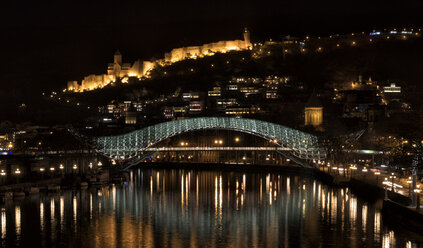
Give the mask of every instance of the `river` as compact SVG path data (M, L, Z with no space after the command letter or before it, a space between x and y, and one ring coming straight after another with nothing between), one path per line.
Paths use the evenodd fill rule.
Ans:
M380 201L369 203L353 194L348 188L334 188L308 176L270 173L217 171L133 169L129 175L130 181L122 185L118 185L37 195L7 202L1 206L1 243L3 247L216 247L423 247L422 237L411 232L385 225L380 209Z

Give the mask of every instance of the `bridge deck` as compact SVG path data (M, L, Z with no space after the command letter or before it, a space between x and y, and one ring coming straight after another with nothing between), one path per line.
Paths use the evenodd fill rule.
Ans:
M293 150L291 148L283 147L160 147L154 148L151 147L144 150L147 151L162 152L167 151L289 151Z

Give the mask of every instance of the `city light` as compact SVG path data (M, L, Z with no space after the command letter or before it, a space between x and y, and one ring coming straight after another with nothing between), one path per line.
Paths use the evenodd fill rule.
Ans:
M21 172L19 168L18 167L15 171L15 174L21 174Z
M78 168L78 167L75 163L72 168L74 169L72 170L77 170Z

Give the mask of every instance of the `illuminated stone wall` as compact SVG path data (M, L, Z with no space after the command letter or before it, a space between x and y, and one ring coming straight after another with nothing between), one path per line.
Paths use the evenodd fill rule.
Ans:
M153 61L142 61L138 60L133 63L122 63L122 55L118 50L114 55L114 59L113 63L109 63L107 69L107 74L97 75L90 75L85 77L79 85L77 81L69 81L67 87L67 91L82 92L101 88L115 81L119 78L124 82L128 82L128 77L134 77L141 78L150 76L150 71L154 69L158 65L165 65L191 58L194 59L199 57L210 56L218 52L223 53L239 50L246 50L251 48L250 36L248 30L245 30L243 34L244 40L221 41L213 43L210 43L199 46L191 46L173 49L171 52L164 54L164 58Z
M201 57L213 55L216 53L225 53L230 51L243 50L247 50L251 45L250 41L238 40L231 41L220 41L218 42L205 44L201 46L193 46L177 48L173 49L170 53L165 54L165 63L172 63L180 61L185 59Z

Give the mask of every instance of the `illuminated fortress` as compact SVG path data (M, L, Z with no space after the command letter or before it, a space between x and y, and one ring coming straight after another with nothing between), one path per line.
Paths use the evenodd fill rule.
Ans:
M252 45L250 41L250 33L246 28L243 33L243 40L221 41L212 43L204 44L200 46L192 46L176 48L165 54L163 59L159 59L154 61L144 61L138 60L133 63L122 63L122 55L118 50L114 55L114 62L108 64L107 74L97 75L92 74L85 77L80 84L76 81L69 81L67 85L67 91L79 92L88 91L100 88L102 88L119 79L123 83L128 83L129 77L148 78L151 70L155 68L158 65L168 65L186 59L194 59L206 56L211 56L217 53L224 53L234 51L246 50L251 49Z

